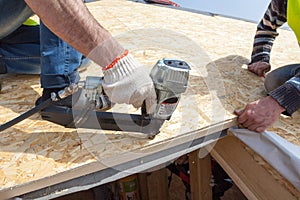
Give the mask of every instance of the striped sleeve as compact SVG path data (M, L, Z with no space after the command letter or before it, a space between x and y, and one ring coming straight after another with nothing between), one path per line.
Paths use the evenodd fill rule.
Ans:
M260 61L269 62L270 60L270 55L274 40L275 40L276 36L278 36L277 29L281 26L287 21L286 17L287 5L287 0L272 0L266 12L265 13L263 18L258 25L257 28L256 34L254 40L253 49L251 57L251 63L249 64L254 63Z
M273 91L268 94L275 99L280 105L286 109L285 115L286 114L290 116L296 111L300 109L300 72L295 76Z

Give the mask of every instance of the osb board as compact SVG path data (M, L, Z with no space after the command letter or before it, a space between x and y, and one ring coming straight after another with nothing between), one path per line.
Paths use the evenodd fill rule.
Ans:
M161 7L120 0L110 1L107 0L88 4L89 9L99 22L107 29L142 63L150 70L157 60L164 57L170 57L184 60L191 65L189 86L171 120L165 123L160 132L153 140L132 138L123 132L66 129L42 120L37 114L1 133L0 142L0 187L3 194L11 188L15 191L19 188L18 192L27 191L23 185L29 185L35 181L35 186L31 190L50 184L72 178L101 169L93 166L109 166L138 157L142 157L145 152L156 152L163 148L173 146L222 129L234 125L236 116L232 114L234 109L242 107L247 103L265 96L262 79L257 77L246 70L246 64L251 53L252 45L256 24L222 17L215 17ZM1 110L0 123L3 123L30 109L41 92L38 76L6 75L1 77L2 86L0 106ZM289 31L279 30L281 36L277 38L272 55L272 63L275 68L285 64L299 62L297 56L300 52L293 34ZM299 138L299 113L292 118L283 118L271 129L295 144L300 145ZM101 74L100 67L92 66L81 76ZM44 179L52 181L38 185ZM80 173L71 173L75 169L79 169ZM139 112L129 107L129 112ZM125 110L127 106L122 105L120 109ZM53 180L52 174L58 179ZM135 152L133 155L127 152Z

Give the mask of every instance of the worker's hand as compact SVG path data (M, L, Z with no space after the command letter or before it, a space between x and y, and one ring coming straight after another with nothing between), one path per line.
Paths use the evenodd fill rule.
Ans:
M109 66L103 69L104 77L103 83L103 87L105 92L108 96L111 101L115 103L123 103L132 104L136 108L140 108L145 100L147 113L150 114L154 112L156 107L156 95L152 79L151 78L144 67L140 64L126 51L125 54L119 58L118 58Z
M248 70L252 72L261 77L264 77L265 75L265 73L269 72L271 69L271 65L269 63L261 61L253 63L249 65L248 66Z
M270 96L269 96L259 100L248 104L244 110L236 110L235 112L238 116L238 123L243 127L248 129L252 131L261 132L265 131L265 130L273 124L278 119L280 115L285 109L279 105L277 101L275 100Z

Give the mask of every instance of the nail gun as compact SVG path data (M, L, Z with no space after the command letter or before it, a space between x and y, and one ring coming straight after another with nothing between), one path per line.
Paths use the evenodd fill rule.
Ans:
M168 59L160 59L155 65L150 72L150 76L152 79L154 84L157 97L157 103L155 112L150 115L146 113L145 104L142 106L140 115L114 112L107 112L114 105L107 97L102 87L102 77L98 77L88 76L85 81L83 81L76 85L72 85L56 94L52 94L51 101L43 102L43 105L40 105L41 109L37 108L29 114L31 115L39 111L43 119L63 126L69 128L83 128L109 130L133 132L142 133L145 137L152 138L159 133L159 130L165 121L170 119L178 104L182 93L185 93L187 87L190 67L186 62L180 60ZM52 103L64 98L74 93L76 91L78 97L72 107L63 106ZM9 127L9 126L0 125L0 131L1 131Z

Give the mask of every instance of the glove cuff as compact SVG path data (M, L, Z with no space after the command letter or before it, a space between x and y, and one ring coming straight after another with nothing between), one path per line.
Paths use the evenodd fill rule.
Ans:
M134 70L140 66L136 60L129 54L128 50L125 50L124 54L119 57L116 58L111 64L104 68L103 67L103 71L105 82L106 84L110 84L121 80L125 77L126 77L133 73Z
M129 52L127 51L129 50L125 50L123 54L120 56L116 58L115 59L112 63L107 66L103 68L104 71L112 68L122 59L127 56Z

